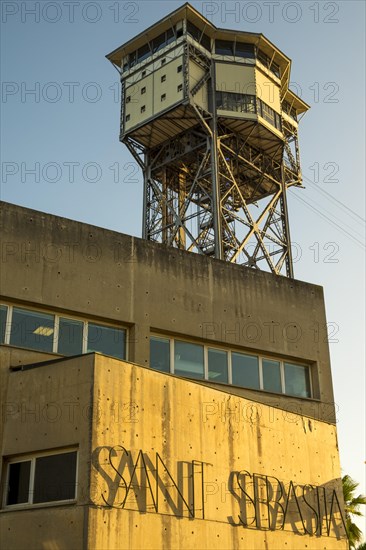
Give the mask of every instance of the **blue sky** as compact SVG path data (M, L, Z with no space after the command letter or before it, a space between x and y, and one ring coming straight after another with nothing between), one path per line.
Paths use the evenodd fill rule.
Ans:
M290 227L295 249L295 278L324 286L328 322L331 332L330 343L335 395L338 411L338 431L342 469L360 482L364 493L365 430L364 291L365 202L364 167L365 134L364 127L365 4L361 1L333 2L191 2L196 8L218 26L263 33L293 60L291 79L294 90L312 107L300 124L300 147L305 190L291 190L289 198ZM2 2L2 103L2 163L1 198L6 201L134 235L141 236L142 194L142 176L135 169L127 149L119 143L119 100L118 73L103 56L179 6L183 2L120 2L107 0L102 2Z

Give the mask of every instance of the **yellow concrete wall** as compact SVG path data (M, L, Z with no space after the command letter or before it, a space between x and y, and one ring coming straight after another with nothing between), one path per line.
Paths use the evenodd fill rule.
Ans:
M125 104L125 117L130 114L130 120L124 124L126 131L135 126L142 123L146 120L173 105L178 101L183 99L183 91L178 91L179 84L183 84L183 71L177 73L177 68L183 64L183 55L171 59L167 56L166 64L162 66L160 60L151 65L146 68L146 76L137 80L132 78L126 81L125 97L130 96L132 101ZM166 80L161 83L161 76L166 75ZM166 94L166 99L161 101L162 94ZM146 93L141 94L142 88L146 88ZM145 111L141 113L141 106L145 106Z
M257 96L274 110L278 113L281 113L280 88L276 83L259 69L257 68L255 72Z
M191 90L201 79L205 75L205 70L200 66L196 63L190 59L189 66L189 89ZM208 111L208 86L207 81L194 96L194 102L204 109Z
M326 487L336 486L340 498L340 470L335 426L296 415L224 393L202 385L129 364L98 356L95 365L94 405L101 413L94 424L92 437L93 463L91 478L93 506L89 514L88 548L198 549L317 549L328 550L347 549L339 513L332 524L329 537L295 534L294 530L302 528L293 497L283 530L265 530L231 525L230 521L238 522L238 515L243 513L238 498L243 495L234 483L235 497L228 489L231 472L244 471L277 477L286 484L291 480L297 485L311 484ZM175 488L169 487L172 503L163 491L164 483L172 485L168 477L161 475L159 489L159 514L154 509L147 479L143 479L142 461L138 462L137 475L133 480L136 496L130 491L124 509L120 509L140 448L147 463L152 460L150 484L154 492L154 468L155 452L159 453L174 479L178 480L178 462L182 470L181 491L188 499L188 461L204 461L205 519L202 519L200 477L196 477L195 493L197 510L195 519L190 518L184 506L179 510L179 500ZM129 414L116 416L110 404L131 403ZM304 519L308 529L315 529L315 519L302 504ZM121 446L130 453L130 464ZM249 516L253 508L247 500ZM279 528L281 516L280 511L276 522ZM261 508L262 517L267 508ZM325 530L325 517L321 524ZM175 512L185 517L175 517Z
M241 93L251 95L255 95L256 91L255 78L255 71L254 67L243 66L239 64L217 63L216 66L216 90L223 91Z
M0 537L2 550L75 550L84 548L85 521L87 515L85 510L89 502L90 440L92 421L92 409L91 405L94 355L87 355L80 358L72 358L23 371L11 372L8 377L6 394L2 403L4 426L4 434L2 442L2 486L1 503L3 503L4 480L7 458L63 449L72 447L78 449L77 500L75 504L62 505L58 504L26 505L17 509L1 506L0 517ZM17 356L16 352L11 361L13 365L20 359L23 364L27 362L23 356L28 352L28 363L37 362L35 352L25 350ZM1 365L9 360L9 354L7 348L1 348ZM40 354L38 360L43 363L45 354Z

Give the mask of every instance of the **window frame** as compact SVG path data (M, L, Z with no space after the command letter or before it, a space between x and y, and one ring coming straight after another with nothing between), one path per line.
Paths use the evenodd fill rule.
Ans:
M74 446L60 449L30 453L23 455L18 455L10 457L4 457L5 477L5 481L2 498L2 510L7 510L11 511L21 509L37 508L62 505L71 504L75 504L78 498L79 458L79 448ZM71 499L55 500L36 503L33 503L36 466L36 459L45 457L65 454L72 452L76 452L75 480L74 489L75 487L74 497ZM28 492L28 501L26 502L15 504L7 504L10 470L10 465L31 461L30 470Z
M313 370L313 364L310 362L304 362L283 357L273 356L265 354L257 354L251 351L233 348L228 348L212 343L193 341L187 339L183 337L174 337L164 334L152 332L149 337L161 339L169 341L170 361L170 374L184 378L195 380L194 378L186 377L175 373L174 365L175 351L175 340L192 344L198 344L203 346L204 368L204 376L203 381L207 381L211 383L223 384L245 389L257 391L299 399L317 399L314 395ZM256 357L258 360L258 368L259 388L254 388L247 386L238 386L233 384L232 379L232 353ZM285 382L285 363L300 367L307 368L309 384L309 396L299 396L285 392L286 387ZM227 353L228 382L216 382L208 377L209 368L208 361L208 350L222 351ZM263 364L265 360L279 362L280 374L281 392L264 389ZM166 372L150 367L153 370L167 374Z

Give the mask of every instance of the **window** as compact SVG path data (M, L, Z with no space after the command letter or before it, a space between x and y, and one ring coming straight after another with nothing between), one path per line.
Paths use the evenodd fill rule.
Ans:
M57 353L67 356L78 355L90 351L97 351L116 358L125 359L126 347L126 333L125 329L68 317L51 314L0 304L0 329L1 343L53 353ZM10 330L5 329L7 321Z
M285 393L295 396L302 397L311 397L309 372L308 368L303 366L289 363L284 363L285 371Z
M94 351L122 359L125 359L125 331L120 329L116 329L108 326L91 323L88 324L87 352Z
M272 61L272 63L270 59L265 53L260 50L258 50L257 57L258 60L276 76L280 79L280 69L278 65Z
M176 340L174 343L174 370L177 375L179 375L197 379L204 379L204 349L202 345L195 344Z
M0 344L5 343L6 325L8 308L4 305L0 305Z
M187 31L188 35L198 42L203 46L209 51L211 51L211 42L209 37L205 34L197 27L192 23L189 21L187 21Z
M8 462L7 471L7 478L4 501L5 506L12 506L24 504L36 504L75 500L76 494L77 450L64 452L55 454L47 454L32 456L20 459L12 459Z
M281 374L280 363L281 362L267 359L263 359L262 362L263 384L263 389L274 392L280 393L282 391Z
M247 355L239 353L232 353L232 381L233 385L251 388L256 389L260 389L259 378L259 362L257 356Z
M125 118L126 123L127 122L130 121L130 114L127 114Z
M179 84L177 88L177 92L181 92L183 89L183 85L181 84Z
M68 356L81 354L83 350L83 322L71 319L65 318L59 318L58 345L57 349L58 353Z
M151 55L149 44L147 44L138 49L137 54L137 61L138 63L145 59L149 56Z
M151 359L150 364L151 368L164 372L170 372L170 343L169 339L160 338L156 337L152 337L150 341L150 355Z
M152 45L153 53L154 53L160 50L172 42L175 38L174 30L175 29L171 28L165 32L161 34L152 41Z
M164 65L166 62L166 58L165 58L161 60L161 65Z
M141 76L142 78L146 76L146 70L144 70L143 72L142 70Z
M219 382L228 383L228 354L226 351L215 349L208 349L208 379L214 381Z
M234 56L234 42L221 40L216 40L215 43L215 53L221 55L225 55Z
M161 372L171 373L193 379L204 379L214 382L234 385L240 387L305 398L312 398L310 370L309 365L302 365L285 362L279 359L208 346L161 336L150 336L150 367Z
M254 47L252 44L248 44L239 42L236 42L235 47L235 56L243 58L254 59L255 57Z
M161 77L161 81L162 83L166 81L166 75L162 75Z
M140 112L143 113L146 111L146 106L144 105L140 108Z
M165 101L166 99L166 94L165 93L161 95L161 101Z
M216 91L216 105L217 109L227 110L232 111L250 113L256 113L256 96L252 95L220 91Z
M273 109L260 99L258 97L257 101L258 109L258 113L261 117L280 131L282 131L282 128L281 119L280 115L273 110Z
M183 68L182 64L181 66L180 64L177 68L177 73L178 73L182 72Z
M54 316L49 314L32 311L13 307L11 331L10 338L10 344L14 346L29 348L46 352L53 352L54 326Z
M131 96L127 96L126 99L126 104L131 102Z
M145 94L146 92L146 87L142 87L141 90L141 95Z

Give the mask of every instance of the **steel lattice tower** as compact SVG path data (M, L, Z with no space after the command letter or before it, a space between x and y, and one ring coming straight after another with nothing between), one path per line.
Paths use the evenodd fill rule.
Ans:
M293 277L293 269L286 192L291 186L302 186L298 141L298 118L310 108L288 88L292 61L262 35L217 28L186 3L175 11L107 56L120 72L122 85L121 138L141 168L144 176L143 211L143 238L220 259Z

